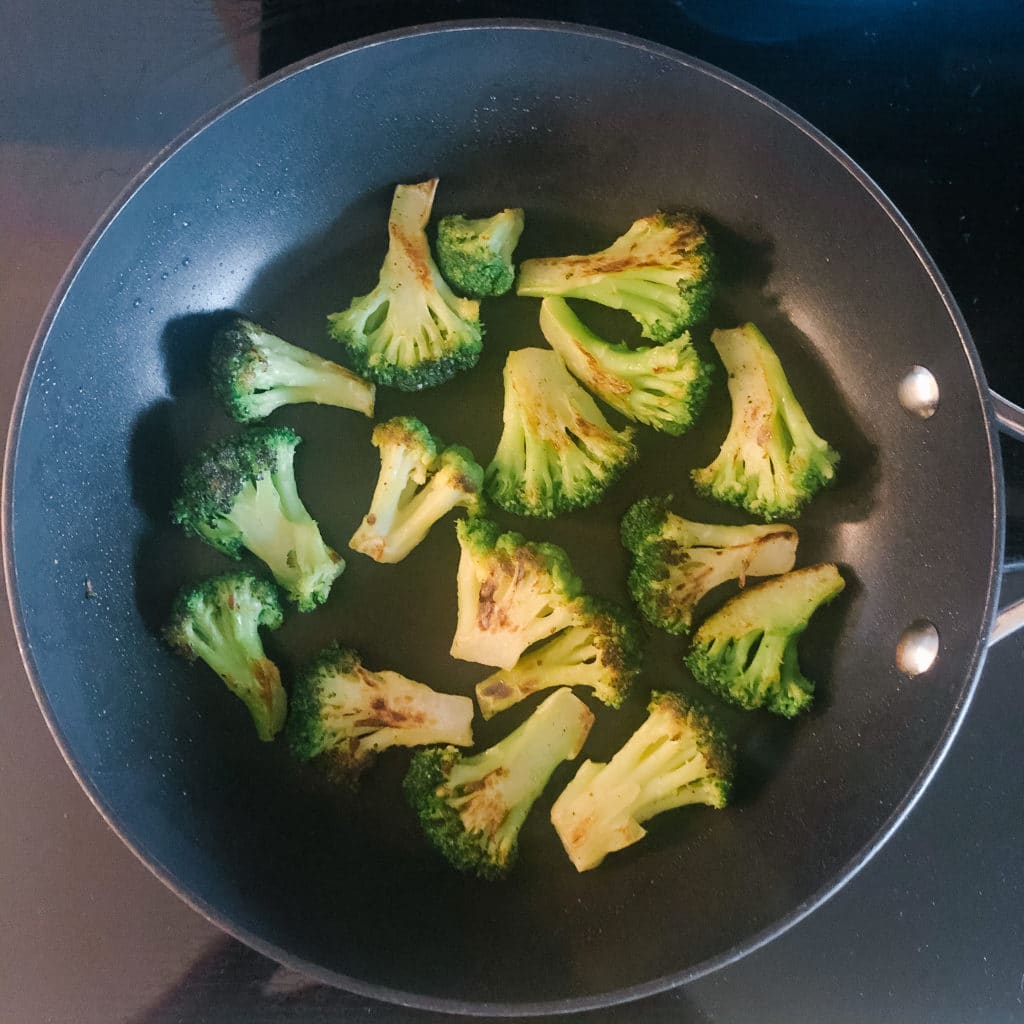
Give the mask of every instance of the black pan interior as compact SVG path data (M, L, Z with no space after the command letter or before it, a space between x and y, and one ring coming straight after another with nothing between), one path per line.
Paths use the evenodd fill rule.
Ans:
M52 319L27 388L10 486L9 560L28 663L57 736L86 788L119 831L164 878L216 920L266 951L351 988L423 1005L500 1010L585 1005L694 976L802 913L868 852L927 775L969 696L987 618L999 529L988 431L974 353L914 242L871 188L822 141L738 85L661 50L598 34L523 26L429 31L342 53L281 80L217 118L158 168L96 240ZM236 429L213 404L203 374L210 332L232 308L260 318L291 340L335 357L323 318L375 283L392 184L440 175L437 212L526 208L522 257L600 247L652 209L694 206L711 218L723 260L723 289L709 322L694 333L707 354L709 329L753 318L777 347L813 423L843 454L839 483L800 518L800 564L837 560L850 585L804 637L804 669L821 683L815 711L793 724L715 707L738 744L741 768L735 805L722 813L698 808L656 819L645 842L578 877L546 820L552 797L575 769L563 765L523 831L519 869L501 885L455 876L424 844L398 790L407 754L386 754L357 797L344 796L255 737L242 709L210 676L167 653L156 635L177 586L229 563L167 524L181 463L200 442ZM488 670L447 657L454 621L455 531L446 522L402 565L382 568L355 554L325 608L291 616L267 644L287 675L329 639L357 646L371 667L390 667L440 688L466 693ZM638 495L671 491L690 517L738 523L743 517L694 498L686 474L712 458L729 419L722 373L703 423L683 440L640 431L641 461L597 508L548 523L498 517L531 537L563 544L592 592L626 600L617 519ZM380 394L379 417L408 412L489 460L500 428L501 369L507 349L540 344L536 300L506 298L486 303L487 347L477 369L423 395ZM368 421L336 409L296 408L272 417L300 431L299 487L328 540L342 551L368 502L377 467ZM913 682L898 675L892 657L901 628L922 616L937 624L943 643L936 669ZM681 666L682 642L651 634L644 686L698 691ZM912 418L897 403L897 381L915 363L931 368L943 394L931 420ZM618 714L601 710L585 755L605 759L644 716L640 697ZM481 742L498 738L534 704L477 726ZM626 316L594 321L631 336Z

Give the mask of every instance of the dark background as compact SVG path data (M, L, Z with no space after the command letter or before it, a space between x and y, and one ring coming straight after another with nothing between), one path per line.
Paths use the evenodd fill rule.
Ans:
M1024 276L1024 7L1020 2L927 3L922 0L800 0L761 4L729 0L535 3L233 0L108 0L101 5L43 0L4 0L0 55L0 413L7 420L22 363L49 297L85 234L140 166L197 117L254 80L310 53L375 31L448 18L498 16L562 18L631 32L679 48L743 77L797 110L838 142L889 192L933 254L966 315L993 387L1024 403L1024 334L1017 306ZM1024 733L1021 710L1023 637L1006 640L993 652L953 752L899 833L838 896L796 928L745 960L686 988L630 1007L583 1015L586 1024L624 1020L758 1022L805 1021L996 1022L1024 1020ZM0 1022L173 1024L348 1021L427 1022L445 1018L376 1004L309 983L226 938L166 891L107 829L67 771L36 709L5 617L0 630L0 665L5 683L0 746ZM1024 523L1024 456L1006 445L1011 521ZM1006 598L1024 595L1023 574L1008 577ZM1024 550L1015 526L1011 550Z

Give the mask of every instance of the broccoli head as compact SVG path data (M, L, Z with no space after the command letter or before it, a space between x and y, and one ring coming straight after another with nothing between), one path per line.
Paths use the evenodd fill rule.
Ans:
M260 740L271 741L284 725L288 699L282 686L278 668L265 654L258 631L259 627L275 630L282 624L283 615L276 588L270 583L243 570L214 577L184 588L178 593L164 636L169 645L189 660L199 658L218 674L227 686L247 706Z
M488 719L534 692L548 688L581 686L590 688L596 697L609 707L620 708L639 673L643 651L642 637L638 625L630 615L612 603L593 598L583 598L580 621L523 654L512 669L498 671L476 685L476 697L484 718Z
M594 254L527 260L521 264L517 291L518 295L585 299L629 312L641 326L643 336L661 343L669 342L708 314L714 287L715 273L713 253L704 227L695 215L684 212L673 214L660 213L637 220L628 231L603 250Z
M516 514L549 518L568 511L594 505L637 456L632 427L616 432L606 420L593 400L568 373L558 354L549 350L529 348L509 352L504 369L503 430L495 455L486 472L487 494L502 508Z
M261 420L281 406L303 403L315 403L354 410L372 418L374 409L375 387L343 367L287 342L248 319L236 318L216 333L211 348L210 375L215 393L230 416L242 424Z
M346 568L341 557L324 543L318 527L299 498L294 475L294 451L302 439L289 428L252 427L241 433L215 442L200 450L186 466L181 492L172 510L172 520L225 554L237 559L246 548L267 565L280 585L301 610L306 611L325 601L335 578Z
M708 466L691 472L698 493L740 506L767 521L795 516L815 493L833 480L839 456L813 429L792 391L776 354L756 325L749 323L733 330L715 330L711 338L728 372L728 386L732 404L732 422L717 458Z
M379 752L389 748L437 744L472 745L473 702L471 698L441 693L390 670L370 671L363 666L357 653L335 643L324 650L300 676L293 689L286 734L291 751L300 761L316 760L338 778L353 783Z
M646 497L635 503L622 520L622 542L634 557L627 581L632 596L647 622L672 634L689 633L695 607L704 596L720 584L737 578L743 587L747 577L763 577L788 572L794 567L798 538L797 531L788 525L764 525L724 526L693 522L670 512L671 498Z
M695 803L722 809L728 802L733 772L733 760L727 742L706 714L689 705L678 693L654 692L648 707L649 716L608 763L583 762L574 778L553 804L551 820L573 865L581 872L598 866L608 854L636 843L647 833L642 824L664 811Z
M368 294L355 299L346 311L329 315L331 335L346 348L349 358L359 373L380 384L411 392L445 383L459 371L475 366L482 348L483 329L479 319L479 302L458 297L448 287L433 261L424 228L428 220L438 182L437 178L415 185L396 186L389 221L390 244L376 287Z
M506 209L489 218L469 219L461 215L446 216L439 222L437 234L437 251L438 263L445 278L454 288L466 295L476 298L502 295L510 289L514 280L512 257L524 227L524 213L522 209Z
M835 565L823 564L780 575L739 593L708 618L694 634L692 647L685 660L696 680L724 699L747 710L761 707L791 718L811 705L815 684L803 675L799 666L797 644L814 611L843 591L844 582Z
M687 332L658 346L631 348L624 344L610 344L588 329L562 298L545 298L541 304L540 327L551 347L561 356L570 372L595 395L624 416L671 435L680 435L693 425L705 405L712 367L701 360Z
M583 588L564 550L552 544L528 542L518 533L503 533L494 522L481 518L470 518L457 521L460 556L457 580L457 626L450 653L456 658L511 670L526 648L581 620L586 606L579 600Z
M560 762L576 758L593 724L593 714L570 690L562 688L551 694L520 727L486 751L466 758L454 747L425 749L414 754L404 785L405 793L429 840L454 867L490 879L505 876L516 860L519 832L533 805Z
M412 417L397 417L375 426L371 439L380 452L381 470L368 512L350 542L350 547L382 563L399 562L425 538L432 525L453 508L461 505L474 515L482 511L483 471L467 448L456 445L444 447L422 422Z

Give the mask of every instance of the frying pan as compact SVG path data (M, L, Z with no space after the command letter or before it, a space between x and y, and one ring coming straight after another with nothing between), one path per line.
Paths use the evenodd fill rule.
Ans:
M760 92L700 62L633 38L548 23L456 23L372 38L289 69L212 115L157 159L91 235L52 303L25 370L8 445L3 504L6 577L26 670L57 743L98 810L154 873L209 919L264 953L336 986L399 1003L463 1013L522 1014L577 1010L651 994L721 967L789 928L849 879L895 830L935 771L967 710L988 646L1023 623L1020 606L996 615L1002 561L1003 497L995 450L997 424L1024 435L1022 411L990 393L960 312L920 242L875 184L826 138ZM821 683L815 710L795 723L715 707L739 751L736 803L726 811L697 808L656 818L645 841L581 876L569 866L546 819L551 800L575 769L564 764L523 830L519 868L501 885L457 876L427 848L398 793L406 754L386 753L356 795L343 794L254 735L241 707L212 676L168 653L157 634L177 586L228 563L171 527L166 517L183 461L201 442L235 429L214 405L203 377L209 336L230 309L261 318L286 337L330 355L323 317L373 285L384 247L384 221L393 184L440 175L437 213L526 208L521 257L598 248L654 208L695 207L708 217L722 257L723 285L708 326L755 320L776 346L813 423L844 455L838 482L800 517L800 563L836 560L850 583L841 600L819 614L802 643L804 670ZM266 643L287 677L325 642L342 638L371 666L394 668L442 689L466 693L487 670L449 659L457 546L447 522L400 566L380 567L356 555L323 609L289 619ZM690 517L740 523L742 516L695 499L686 472L711 460L729 421L722 374L701 426L681 440L641 433L641 461L596 508L547 523L501 518L505 524L566 546L589 590L625 601L617 519L638 495L671 490ZM501 366L508 348L539 343L535 301L509 297L486 304L487 344L479 367L433 392L380 395L378 417L407 411L488 459L500 430ZM343 411L303 406L274 414L306 438L297 464L300 490L328 540L342 549L365 508L377 469L367 421ZM651 635L644 684L699 693L681 666L681 642ZM618 713L600 712L585 755L604 760L644 717L642 695ZM525 706L476 727L480 743L493 742L529 712ZM707 325L694 339L707 352Z

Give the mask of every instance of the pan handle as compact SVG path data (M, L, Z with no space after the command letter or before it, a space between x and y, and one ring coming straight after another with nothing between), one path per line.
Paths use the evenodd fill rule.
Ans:
M990 390L990 397L994 414L1000 430L1015 440L1024 442L1024 409L995 392ZM995 619L989 637L989 647L1008 636L1024 628L1024 600L1021 600L999 611Z
M990 389L989 394L993 409L1000 429L1018 441L1024 441L1024 409Z

